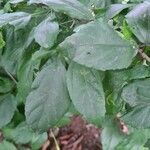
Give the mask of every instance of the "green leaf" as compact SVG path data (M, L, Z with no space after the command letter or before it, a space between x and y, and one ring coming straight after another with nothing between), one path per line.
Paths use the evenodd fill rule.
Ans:
M148 77L150 77L150 68L147 66L141 65L137 65L131 68L121 70L109 71L105 74L104 86L106 98L107 105L105 106L109 107L107 109L107 114L108 112L112 114L113 114L121 110L121 106L122 100L120 98L120 94L122 90L122 88L130 82L135 79L140 79Z
M0 122L0 128L8 124L11 120L13 116L16 109L16 102L14 96L10 94L6 94L8 95L0 96L0 119L1 117Z
M56 61L58 62L53 62L41 70L35 79L32 85L32 90L28 96L26 101L25 110L25 111L27 122L33 129L45 131L46 130L50 127L54 126L61 118L66 112L70 103L66 85L65 81L65 77L66 71L64 67L61 63L62 62Z
M132 106L135 106L139 104L141 105L142 104L149 104L150 102L150 93L148 92L150 89L150 78L146 78L148 79L138 80L137 80L132 83L131 83L125 87L124 88L122 92L122 98L128 103Z
M92 8L93 5L93 7L99 5L97 4L102 3L100 1L102 0L79 0L79 1L90 8Z
M15 146L11 143L7 141L4 140L4 141L0 143L0 150L17 150Z
M115 147L115 150L141 150L145 147L144 146L150 135L149 131L147 130L134 130L134 132L126 138Z
M33 39L34 28L33 31L31 26L31 30L28 26L27 28L15 31L13 27L6 27L6 29L4 33L6 38L5 37L5 41L6 43L4 49L3 47L3 52L2 56L0 60L0 65L5 69L12 74L16 74L16 71L19 60L23 59L22 58L22 55L32 42L34 38Z
M150 4L149 2L145 2L143 3L138 5L131 11L126 15L127 21L132 31L139 40L139 41L148 45L150 44L150 33L149 35L150 27L149 21L150 19Z
M111 4L111 0L103 1L105 0L79 0L80 2L92 9L105 9Z
M40 64L40 60L37 61L35 58L34 62L31 57L30 55L29 57L29 53L26 53L26 56L23 57L22 61L21 61L17 71L17 79L18 77L17 90L18 88L17 97L18 103L22 103L22 102L24 103L31 89L32 81L33 83L34 73L34 69L38 69Z
M135 81L132 83L126 86L123 90L121 95L124 101L125 101L130 104L129 105L133 107L131 111L126 114L123 118L128 124L135 127L144 128L149 128L150 126L150 115L149 117L150 109L150 92L149 94L150 86L150 78L146 78L148 79L139 80Z
M126 41L122 39L117 34L109 25L101 20L96 20L98 21L91 22L85 25L83 25L76 29L76 33L67 38L64 42L60 44L60 47L64 50L62 51L67 51L68 55L72 58L74 57L74 61L85 66L105 71L105 70L109 70L114 69L112 70L126 68L131 64L132 60L136 53L136 50Z
M150 107L149 104L140 104L142 105L138 105L133 108L132 111L129 112L121 118L128 124L134 127L139 128L149 128L150 126L150 119L149 115L150 111Z
M82 114L89 120L93 122L93 121L97 121L99 122L102 116L103 117L105 114L105 97L102 84L102 79L100 75L99 71L92 69L87 68L76 63L72 63L69 67L69 69L67 75L67 82L69 93L71 97L73 103L76 109Z
M142 65L137 65L131 68L117 71L110 71L108 72L109 80L108 78L109 82L110 85L109 85L113 91L117 91L119 90L130 81L136 79L140 79L148 77L150 77L150 68L146 66Z
M142 0L130 0L130 2L136 3L140 3L144 1Z
M94 18L91 11L81 3L79 1L75 0L30 0L29 3L31 4L35 4L33 3L40 4L38 3L44 4L48 6L56 11L65 13L74 18L88 20L93 20Z
M33 81L35 70L39 70L40 64L42 59L46 59L50 57L53 52L53 54L57 51L53 50L49 51L49 50L43 48L39 48L41 49L39 50L34 53L29 54L29 52L26 52L26 56L25 54L21 62L19 62L19 66L17 72L17 76L18 80L17 89L18 89L17 96L18 103L24 103L26 99L26 98L29 93L31 89L31 86ZM33 56L30 56L31 55Z
M34 62L38 60L40 60L44 58L48 58L52 55L56 53L57 50L53 49L55 50L44 49L46 48L41 47L40 49L33 54L31 59L33 60L31 61L35 61Z
M36 42L40 44L39 45L45 48L51 48L54 44L57 38L57 36L59 32L59 27L58 23L54 22L51 21L51 17L48 18L43 21L37 26L35 30L34 37Z
M5 45L5 41L3 39L2 33L0 31L0 49L4 47Z
M12 129L11 136L12 139L15 143L20 144L26 144L30 142L32 140L33 136L33 131L30 130L32 129L29 129L27 125L24 123L19 124L13 131Z
M111 124L105 125L104 129L102 131L101 138L103 149L104 150L116 150L115 147L123 140L125 136L120 132L117 125L115 124L117 123L112 122Z
M12 90L13 86L14 86L13 82L9 79L4 77L0 77L0 93L7 93Z
M128 126L129 133L128 135L124 134L121 132L119 122L118 123L113 120L108 122L108 118L107 117L107 121L104 125L103 124L104 128L102 131L101 138L103 149L104 150L143 150L141 149L145 146L144 145L149 138L150 136L150 131L148 130L140 130L129 127Z
M23 12L13 12L15 13L10 13L0 14L0 27L5 26L3 25L9 24L15 26L16 29L20 29L25 27L27 25L31 18L31 15L27 13Z
M45 132L41 134L33 132L34 131L30 129L32 128L29 128L25 122L21 122L16 128L4 127L2 130L3 135L6 140L12 141L19 145L24 144L22 145L27 144L29 145L30 142L32 149L32 150L36 150L40 148L45 142L47 139L47 133Z
M17 4L21 2L24 2L26 0L10 0L9 3L13 4Z
M17 87L18 91L17 96L17 101L20 103L25 102L26 98L29 93L30 92L33 79L33 75L34 73L33 69L34 69L32 61L27 61L27 62L21 65L21 67L19 67L18 74L17 72L19 83L18 81Z
M130 41L132 41L132 38L133 34L128 25L126 21L124 19L122 29L122 33L125 39L126 39Z
M12 141L19 145L20 144L26 144L32 141L32 139L34 136L34 135L33 131L29 128L25 122L21 122L16 128L4 127L2 131L3 133L4 138L10 141Z
M108 10L106 14L106 16L109 20L110 19L114 17L118 14L123 10L130 7L132 5L126 4L112 4Z
M45 142L47 139L47 133L45 132L41 134L35 134L33 138L32 137L31 146L32 150L36 150L41 148L41 147Z

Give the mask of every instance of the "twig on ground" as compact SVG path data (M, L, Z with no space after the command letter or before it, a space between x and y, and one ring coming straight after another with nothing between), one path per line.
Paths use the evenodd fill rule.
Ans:
M43 144L42 149L43 150L47 150L47 149L50 145L50 141L48 140Z
M60 150L59 144L58 143L56 139L52 130L50 130L50 136L54 139L55 147L56 145L56 150Z

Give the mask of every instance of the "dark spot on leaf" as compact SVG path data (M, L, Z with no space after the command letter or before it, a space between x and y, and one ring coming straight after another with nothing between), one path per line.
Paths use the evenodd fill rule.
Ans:
M92 53L88 52L87 51L87 55L90 55Z

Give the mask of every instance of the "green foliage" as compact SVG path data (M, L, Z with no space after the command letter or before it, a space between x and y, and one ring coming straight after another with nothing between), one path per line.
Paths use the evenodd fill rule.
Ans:
M46 5L51 8L55 10L56 11L65 13L74 18L81 19L90 20L94 19L94 18L91 11L87 8L81 3L76 0L45 0L47 1L43 0L29 0L30 5L31 4L36 4L34 3L38 4L40 3Z
M111 123L108 122L105 126L105 127L102 132L101 138L103 147L104 150L114 150L117 145L125 138L125 134L124 136L119 130L117 124L113 123L115 122L109 122Z
M9 24L15 26L16 29L24 28L28 23L30 21L31 17L31 15L27 13L23 12L16 12L12 13L5 13L0 15L0 27L5 26L3 25Z
M9 78L1 77L0 78L0 93L6 93L11 91L14 85L14 84Z
M114 69L112 70L125 68L127 67L131 64L132 60L132 59L135 55L135 48L131 47L131 45L126 41L120 38L114 30L109 27L109 25L101 20L96 20L95 22L91 22L85 25L80 26L76 29L76 33L71 36L65 40L62 46L62 48L70 51L74 51L74 58L73 60L78 63L86 66L89 67L104 71Z
M3 39L2 33L0 31L0 49L4 47L5 43Z
M17 150L15 146L11 143L7 141L2 141L4 142L0 143L0 150L11 150L9 149L13 150Z
M54 44L54 43L57 38L57 36L59 32L59 27L58 23L54 22L51 22L51 18L47 18L47 19L40 23L35 29L35 36L34 34L35 40L38 44L39 43L40 46L46 48L51 48Z
M150 81L149 77L148 79L141 80L137 80L132 83L131 83L124 88L122 93L122 97L128 104L134 108L124 117L124 120L128 122L128 124L133 125L131 126L139 127L144 128L142 127L148 128L150 127L150 123L149 112L150 112L149 101L150 93L148 92L150 89L150 85L149 87Z
M25 110L27 121L27 122L32 128L40 130L45 130L49 128L47 127L51 127L57 123L60 118L64 115L68 108L70 103L69 98L69 97L66 85L65 76L66 71L64 67L61 63L60 61L56 61L52 62L47 66L42 69L37 75L32 85L32 88L30 93L27 98L25 106Z
M131 29L135 35L139 40L141 42L145 44L149 45L150 41L150 37L149 33L150 27L149 21L150 17L150 3L148 2L144 2L144 3L137 5L132 11L128 13L126 17L127 19L127 21Z
M106 14L106 16L109 20L110 19L114 17L119 14L119 13L125 9L130 7L132 5L126 4L112 4L108 10Z
M5 138L9 140L13 140L15 143L20 144L25 144L29 143L32 139L34 134L33 133L31 130L32 129L29 129L27 125L23 122L24 123L19 124L15 129L10 129L8 128L4 129L4 134Z
M147 149L143 146L149 137L149 131L145 130L137 130L135 129L133 133L130 134L128 138L124 138L124 140L118 144L115 148L117 150L130 150L128 149L133 150L142 150Z
M0 143L0 150L8 150L25 149L24 144L30 149L36 150L40 148L47 139L46 131L50 128L63 125L68 122L70 115L74 115L78 114L82 115L87 119L89 123L93 123L102 128L101 142L104 150L141 150L147 149L150 145L148 139L150 139L150 119L149 115L150 111L150 47L150 0L131 0L127 1L117 0L110 0L106 1L100 0L5 0L0 2L0 128L4 138ZM123 121L124 127L128 128L129 132L124 132L120 126Z
M105 97L102 85L102 76L99 71L92 69L90 69L75 63L72 63L69 67L67 75L67 82L69 93L71 97L73 103L76 109L81 113L88 119L93 122L94 120L98 122L100 121L101 117L105 115L106 110L105 109ZM82 106L85 105L84 107Z
M0 122L0 127L2 127L9 123L11 120L14 114L16 107L16 102L14 96L11 94L6 94L0 97L0 119L1 117Z

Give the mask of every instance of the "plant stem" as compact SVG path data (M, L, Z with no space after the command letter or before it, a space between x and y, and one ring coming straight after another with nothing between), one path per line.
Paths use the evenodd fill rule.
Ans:
M68 20L70 21L63 22L58 25L61 25L68 23L73 22L74 22L74 20Z
M17 83L17 81L16 80L10 72L5 69L5 71L8 75L14 82L16 85Z
M149 62L150 62L150 57L145 53L144 53L142 49L139 49L138 52L141 56L142 58Z

